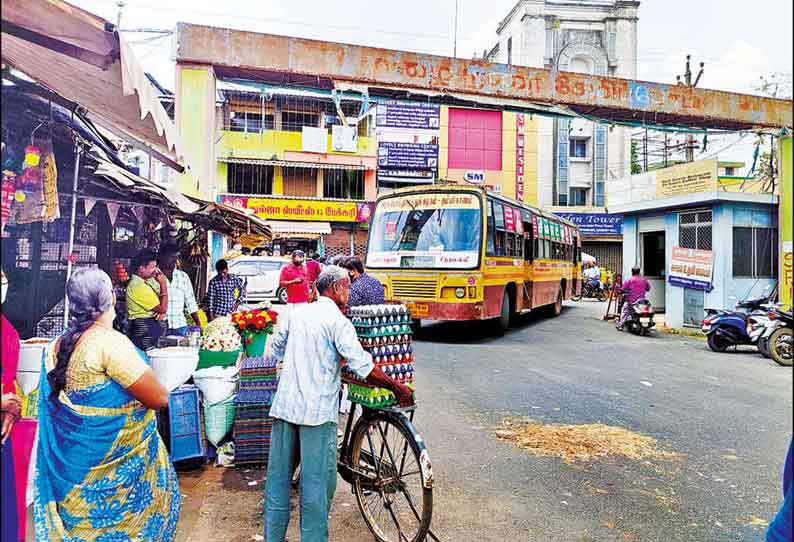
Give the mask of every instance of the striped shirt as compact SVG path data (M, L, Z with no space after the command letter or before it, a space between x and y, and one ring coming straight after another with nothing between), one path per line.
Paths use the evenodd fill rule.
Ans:
M172 278L168 283L168 306L166 315L169 329L179 329L188 325L185 313L192 314L198 311L198 306L191 281L188 275L184 272L174 268L172 274Z
M270 411L270 416L298 425L315 426L330 422L338 424L339 396L341 381L340 357L347 359L347 366L361 378L366 378L374 367L371 355L362 348L353 325L343 314L331 299L321 296L316 303L296 305L279 326L272 343L272 353L279 360L283 360L283 368L276 393Z

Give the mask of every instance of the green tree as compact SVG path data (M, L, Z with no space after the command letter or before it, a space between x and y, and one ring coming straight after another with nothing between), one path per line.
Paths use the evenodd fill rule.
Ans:
M631 144L630 154L631 168L631 174L638 174L643 172L643 169L639 161L637 148L639 144L635 141L632 141Z
M769 150L761 153L756 164L756 169L755 178L763 182L763 190L769 192L774 192L777 175L777 152L775 138L770 138ZM754 89L760 94L775 98L790 100L792 99L792 80L790 74L773 73L767 76L761 76L758 83ZM764 142L764 134L758 134L758 141L759 145L763 146Z

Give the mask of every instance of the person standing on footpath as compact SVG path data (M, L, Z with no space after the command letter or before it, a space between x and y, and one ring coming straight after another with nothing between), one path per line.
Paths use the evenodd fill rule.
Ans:
M310 281L308 268L304 262L305 256L304 252L300 250L295 250L291 256L291 265L288 264L283 267L280 274L279 287L286 288L287 294L287 306L293 306L299 304L308 303L310 299Z
M301 542L324 542L328 540L328 516L337 480L337 430L342 357L347 360L347 367L368 383L394 391L401 407L413 404L411 389L387 376L373 364L371 355L362 348L353 325L342 313L341 308L347 305L350 292L349 274L339 266L328 266L316 281L320 297L316 303L299 305L284 319L273 339L272 352L276 359L283 362L283 369L270 412L273 422L265 495L265 542L284 542L290 516L290 488L292 475L297 462L301 464L300 488Z
M365 305L379 305L385 302L383 285L375 278L365 272L361 259L356 256L351 256L343 261L341 266L348 270L352 284L350 290L350 296L348 308Z
M236 311L239 306L241 300L245 294L245 285L242 279L236 275L230 273L228 269L228 264L226 260L221 259L216 262L217 275L211 279L208 285L207 301L208 303L208 321L211 321L218 317L229 315Z
M317 299L316 281L322 271L322 266L319 260L319 255L315 251L306 262L307 271L309 283L310 295L310 302L316 301Z
M134 345L144 351L157 346L159 338L167 333L166 315L168 307L168 285L167 278L157 266L155 253L149 250L143 250L136 255L132 261L133 274L127 286L126 293L128 317L130 323L129 336Z
M199 310L192 284L189 276L178 268L179 258L179 253L177 248L173 246L162 247L158 259L159 267L168 281L168 304L166 316L169 335L186 336L189 328L185 314L189 313L196 325L200 327Z

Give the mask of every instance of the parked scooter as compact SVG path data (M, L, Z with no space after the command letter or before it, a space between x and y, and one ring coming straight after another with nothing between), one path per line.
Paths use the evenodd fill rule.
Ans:
M649 300L642 298L633 303L629 309L629 316L623 327L632 333L638 335L647 335L655 325L654 319L655 312Z
M794 317L791 310L785 311L781 306L771 307L768 313L769 322L762 338L765 342L765 348L772 359L777 363L784 366L791 366L794 362L794 339L792 329L794 329Z
M742 301L736 304L738 310L712 309L706 309L706 317L702 322L701 330L707 336L709 348L715 352L724 352L730 347L745 344L755 344L761 335L757 333L753 339L749 333L748 319L753 312L761 310L764 304L769 303L770 297L766 295Z

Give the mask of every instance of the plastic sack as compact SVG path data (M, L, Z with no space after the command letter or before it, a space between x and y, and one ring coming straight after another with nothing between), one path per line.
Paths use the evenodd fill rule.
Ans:
M235 459L234 443L230 441L226 443L222 446L217 449L217 456L215 465L225 467L233 467Z
M214 366L198 370L193 373L193 379L194 383L200 390L204 398L205 405L213 405L224 401L236 392L239 379L239 368L235 365L227 367Z
M234 421L234 414L235 410L234 403L234 395L226 400L211 406L205 406L204 412L205 420L205 432L207 440L216 447L232 429ZM221 448L217 452L220 457L221 454Z

